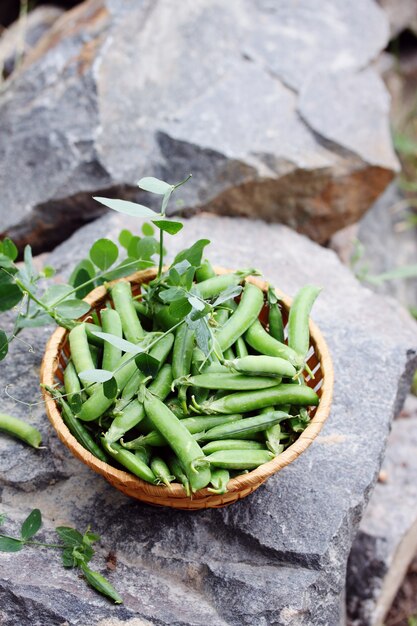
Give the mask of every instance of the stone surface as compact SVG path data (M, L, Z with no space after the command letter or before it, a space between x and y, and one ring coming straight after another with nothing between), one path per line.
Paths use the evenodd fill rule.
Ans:
M357 220L387 185L397 165L388 132L388 101L384 87L370 65L388 42L388 24L385 15L373 0L315 2L284 0L277 2L247 0L183 2L179 11L176 3L120 0L88 0L64 15L36 46L18 75L8 82L0 96L1 135L0 142L1 173L0 231L7 231L22 243L29 240L38 251L51 247L80 224L95 217L100 210L90 196L116 194L141 199L135 184L142 175L155 174L176 182L192 171L195 182L183 191L183 210L245 215L283 222L321 242L342 226Z
M2 78L8 77L23 60L26 54L33 48L52 25L63 13L63 9L52 6L39 6L31 11L3 32L0 38L0 67L2 71Z
M378 0L380 5L386 13L388 17L390 25L391 38L394 38L403 31L407 29L417 34L417 8L414 0Z
M367 276L374 277L401 267L416 265L417 255L417 230L413 228L404 228L406 221L408 203L406 198L402 195L394 182L370 209L361 221L338 232L332 237L330 245L338 254L344 263L349 264L355 252L355 242L360 242L361 250L361 256L354 268L357 272L363 273L365 282ZM408 278L380 282L379 284L369 283L369 286L377 292L393 296L406 307L417 307L417 278Z
M1 439L1 508L11 519L5 527L11 532L34 505L41 508L45 517L45 537L53 539L52 527L65 522L83 528L89 523L103 536L96 568L111 548L117 554L117 571L108 575L124 595L125 605L116 608L90 590L73 572L62 570L58 557L43 550L0 556L0 619L9 626L127 624L243 626L336 626L344 622L343 594L347 559L356 529L380 466L392 416L402 404L415 360L416 339L413 325L399 305L360 286L334 254L282 226L229 218L199 217L187 221L182 232L167 244L172 253L200 237L211 237L210 259L222 266L233 267L255 265L275 284L291 295L306 281L324 285L313 316L324 332L332 354L335 371L334 401L331 414L320 436L298 460L273 477L247 499L224 509L191 513L152 508L126 498L76 460L59 443L47 423L41 405L33 406L32 419L41 426L48 449L39 453L7 438ZM38 401L36 382L46 331L30 330L25 337L34 347L34 353L16 343L13 347L13 359L0 367L2 384L12 384L15 396ZM121 227L131 227L133 221L113 213L86 227L49 256L64 276L97 236L116 235ZM5 410L28 418L28 408L2 396Z
M356 537L349 560L347 578L347 604L351 626L381 626L411 561L417 550L417 458L416 454L417 438L417 399L410 396L402 416L394 422L392 431L389 438L380 481L375 488Z

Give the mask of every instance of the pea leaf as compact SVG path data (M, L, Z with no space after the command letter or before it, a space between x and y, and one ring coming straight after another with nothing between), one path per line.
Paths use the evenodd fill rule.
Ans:
M180 231L183 227L183 223L169 220L165 220L161 219L162 220L152 220L152 223L156 225L159 229L169 234L174 235Z
M128 256L125 260L113 269L106 273L104 278L108 281L113 280L127 276L131 274L136 271L146 269L155 265L154 261L148 260L139 260L130 256Z
M66 284L57 284L51 286L45 293L42 298L42 302L47 306L51 308L59 301L66 298L73 290L73 286Z
M32 328L46 326L50 325L52 322L51 318L47 313L41 314L33 318L29 318L21 317L17 320L17 328L21 329L26 328Z
M153 255L159 251L159 245L155 238L151 237L146 237L140 238L135 236L130 243L128 251L129 255L134 258L141 259L150 259Z
M103 385L103 390L105 397L109 399L113 399L117 396L118 390L118 385L113 375L110 379L105 381Z
M161 180L154 177L144 177L139 180L138 185L141 189L159 195L164 195L170 191L172 194L173 186Z
M61 540L68 546L77 546L82 543L83 537L81 533L75 529L68 527L62 526L55 529Z
M36 534L40 528L42 524L42 518L41 513L39 509L34 509L24 521L21 527L21 536L23 540L28 540Z
M21 540L15 539L8 537L4 537L0 536L0 552L17 552L22 549L24 544Z
M225 289L218 297L213 304L213 308L227 301L240 295L242 291L242 286L238 285L231 285Z
M33 264L33 259L31 246L27 245L26 245L24 249L24 263L26 272L29 279L31 281L37 274L36 270Z
M85 370L79 373L79 378L85 383L104 383L109 380L113 378L113 372L107 370L101 369L91 369L89 370Z
M2 242L2 251L11 261L15 261L18 255L18 250L16 246L10 238L5 238Z
M74 298L74 299L67 300L58 305L55 309L58 314L67 319L76 319L87 313L90 309L90 305L86 302Z
M195 320L196 319L192 319L191 315L186 316L186 322L189 328L194 331L197 345L204 354L206 356L208 356L210 349L210 332L208 328L207 319L203 318Z
M168 189L167 191L164 195L162 203L161 212L162 215L165 215L166 210L171 196L174 189L172 187L169 191Z
M121 245L126 249L128 249L131 239L133 238L133 234L128 230L127 229L123 229L119 234L118 240Z
M11 282L0 282L0 313L11 309L19 303L23 297L23 293L17 285Z
M8 350L8 339L6 333L2 330L0 330L0 361L1 361L7 356Z
M4 523L6 519L6 515L4 514L0 514L0 525L1 527Z
M74 393L68 396L68 402L70 406L70 407L74 414L78 414L82 407L82 399L81 394L77 393Z
M76 563L73 554L73 549L70 547L63 549L62 556L62 563L64 567L70 568L75 567Z
M116 199L109 199L101 197L94 197L94 199L102 204L115 211L136 217L155 217L155 212L143 205L128 201Z
M146 376L155 377L159 369L160 361L150 355L145 353L140 353L135 359L136 365L141 372Z
M176 255L173 264L173 266L182 261L187 260L192 266L197 267L201 264L202 255L204 248L211 242L206 239L201 239L196 242L189 248L185 249Z
M173 302L184 298L184 291L181 287L177 287L173 286L165 290L161 290L159 294L159 298L160 298L162 302L167 303Z
M121 597L112 585L100 574L92 570L85 564L79 564L87 581L91 586L104 595L110 598L117 604L123 603L123 599Z
M90 249L89 255L92 262L100 269L104 271L110 268L116 261L119 253L117 245L110 240L105 238L97 240Z
M201 300L195 296L191 294L189 295L188 296L188 301L192 307L198 311L202 311L206 309L206 304Z
M154 232L154 228L149 223L145 222L142 226L141 230L142 230L143 235L148 236L153 236L155 231Z
M184 317L190 313L192 307L188 301L187 297L183 297L174 301L169 305L169 313L176 319L180 319Z
M84 533L83 538L83 544L89 546L94 543L100 540L100 535L99 535L88 530Z
M120 349L124 352L127 352L131 354L139 354L144 349L128 341L111 334L98 331L93 331L92 334L100 338L114 346Z
M92 262L88 259L84 259L76 265L70 277L69 282L73 287L80 287L86 282L94 278L96 271L94 266ZM94 285L89 284L79 289L75 292L77 298L83 298L90 292Z

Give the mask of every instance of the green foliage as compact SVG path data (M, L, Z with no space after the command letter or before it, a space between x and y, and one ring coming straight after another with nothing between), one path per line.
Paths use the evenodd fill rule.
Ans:
M99 535L91 532L89 527L83 535L76 529L69 527L57 527L56 531L63 544L52 544L30 541L42 527L42 516L39 509L34 509L24 521L21 527L21 535L19 539L0 534L0 552L17 552L22 550L26 545L50 548L57 548L62 550L62 565L67 568L79 568L90 586L111 599L116 603L121 603L122 599L112 585L100 574L90 569L88 565L95 553L92 546L100 539ZM5 515L0 515L0 526L5 522Z

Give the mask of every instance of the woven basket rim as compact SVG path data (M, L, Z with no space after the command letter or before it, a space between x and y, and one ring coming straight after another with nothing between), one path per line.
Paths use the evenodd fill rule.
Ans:
M321 332L316 324L310 319L310 333L320 364L323 379L320 402L313 418L307 427L292 445L274 459L247 473L230 479L227 493L221 496L212 493L205 488L193 494L192 500L186 496L183 486L178 483L171 483L170 487L152 485L125 471L112 466L98 459L78 443L63 421L57 403L42 386L47 415L59 438L70 450L78 458L117 487L133 496L150 503L178 507L181 502L186 509L196 509L208 506L221 506L237 499L236 493L246 492L250 493L268 478L294 461L301 453L305 451L317 436L329 414L332 400L334 377L332 361L327 345ZM55 375L58 368L60 352L69 331L60 327L55 330L47 344L41 366L40 380L43 385L53 386L56 382ZM144 284L156 276L156 268L151 268L114 281L110 284L123 280L136 284ZM91 291L84 299L92 308L109 297L106 287L100 286ZM280 290L274 289L278 296L288 310L293 300ZM268 283L264 280L251 276L246 279L266 291ZM216 273L221 274L234 271L215 266Z

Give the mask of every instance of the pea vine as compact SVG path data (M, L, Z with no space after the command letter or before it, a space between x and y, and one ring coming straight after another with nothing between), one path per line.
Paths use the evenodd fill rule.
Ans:
M8 552L12 553L19 552L27 546L42 547L62 550L62 563L65 568L76 568L80 569L87 583L96 590L119 604L123 602L122 598L108 580L99 573L91 569L89 564L95 553L92 545L100 540L100 536L92 532L89 527L83 534L74 528L63 526L54 529L62 543L55 544L33 541L33 537L38 533L42 525L42 516L39 509L34 509L22 523L19 537L13 537L0 533L0 552ZM0 527L4 524L6 518L5 514L0 514Z

